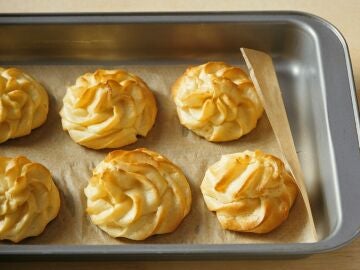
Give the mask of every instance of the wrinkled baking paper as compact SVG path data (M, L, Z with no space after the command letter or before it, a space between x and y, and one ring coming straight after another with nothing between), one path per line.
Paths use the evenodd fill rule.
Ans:
M317 240L317 236L308 195L304 181L304 177L296 151L287 116L279 85L272 60L270 56L263 52L245 48L240 48L249 71L249 74L254 84L255 88L262 103L282 153L283 159L287 162L289 169L292 174L299 189L308 214L308 222L312 232L314 240Z
M44 125L32 131L30 135L21 138L10 140L0 145L0 155L12 157L24 155L32 160L43 164L50 170L61 194L61 206L59 214L47 227L40 236L24 240L21 244L85 244L135 244L139 243L178 244L220 244L309 242L314 241L308 225L308 215L301 196L298 196L287 220L279 227L270 233L262 235L249 233L240 233L223 230L214 213L210 212L205 205L200 189L200 184L208 167L220 159L220 155L246 150L260 149L264 151L281 157L282 154L265 113L260 119L256 128L249 134L236 141L223 143L213 143L206 141L179 124L174 102L171 100L170 88L173 82L184 72L188 65L174 63L174 65L156 64L111 66L91 65L28 65L18 66L39 81L48 91L50 98L50 108L48 119ZM146 138L140 138L136 143L122 148L130 150L141 147L146 147L160 153L182 168L191 186L193 202L190 213L173 233L151 237L144 241L133 241L125 239L113 239L90 222L85 212L86 206L86 200L83 190L91 176L93 168L112 150L92 150L81 146L72 141L68 133L62 130L59 113L67 86L73 85L77 77L86 72L93 72L99 68L122 68L141 77L154 92L157 101L158 111L156 122ZM0 244L10 244L8 241Z

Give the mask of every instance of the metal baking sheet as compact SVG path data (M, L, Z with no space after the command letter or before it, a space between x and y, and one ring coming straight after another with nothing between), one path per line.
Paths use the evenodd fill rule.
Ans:
M283 93L286 108L295 142L306 178L314 213L315 224L321 233L319 242L291 244L189 244L92 245L73 246L53 245L0 245L0 259L20 258L37 259L65 258L74 259L98 259L102 258L123 259L166 259L177 258L196 259L205 258L209 259L250 257L299 256L328 251L342 246L358 235L360 222L360 180L360 161L358 129L358 109L347 46L342 36L333 26L321 19L304 13L275 12L243 13L111 14L43 15L4 15L0 17L0 65L39 65L74 64L78 65L145 64L189 64L215 60L221 60L236 64L240 61L239 47L246 47L264 51L272 55Z

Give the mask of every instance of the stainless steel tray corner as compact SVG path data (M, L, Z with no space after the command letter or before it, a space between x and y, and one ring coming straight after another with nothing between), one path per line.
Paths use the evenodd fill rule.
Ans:
M177 13L113 14L29 15L16 14L0 16L0 65L62 63L142 63L167 62L196 63L208 60L222 60L234 63L241 62L239 48L247 47L265 51L273 56L295 142L309 187L311 204L318 206L313 209L315 222L321 234L321 241L314 243L280 244L249 244L189 245L167 244L91 245L87 246L6 244L0 244L0 260L24 258L31 259L161 259L219 259L248 257L301 256L333 250L346 244L359 234L360 220L360 183L359 116L349 54L345 40L332 24L312 15L296 12L235 12L231 13Z

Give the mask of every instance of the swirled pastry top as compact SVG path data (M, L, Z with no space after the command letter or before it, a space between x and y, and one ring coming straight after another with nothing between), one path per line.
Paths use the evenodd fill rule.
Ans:
M37 82L27 74L16 68L11 68L5 69L0 67L0 143L4 142L11 138L16 138L30 134L31 130L41 126L46 120L48 112L48 95L44 88Z
M172 88L172 92L181 124L208 140L217 142L235 140L248 133L255 128L257 121L262 114L263 108L254 88L253 84L245 73L240 68L231 66L221 62L210 62L202 65L188 68L182 76L177 79Z
M95 149L119 147L133 143L137 140L137 135L146 136L154 123L157 111L155 99L152 93L146 84L139 77L122 70L98 70L94 73L87 73L79 77L76 81L75 85L68 87L66 94L63 100L63 107L60 113L62 120L63 129L68 131L72 139L76 142L87 147Z
M258 150L254 152L248 151L232 154L222 156L220 160L208 168L202 183L201 188L207 207L211 211L215 211L222 227L229 230L259 233L265 233L269 232L281 224L287 217L290 209L297 195L297 186L291 175L285 170L284 163L276 157L269 155Z
M123 237L135 240L142 240L152 235L168 233L174 231L189 211L191 206L191 193L189 185L182 171L168 160L157 153L142 148L131 151L125 151L119 150L111 152L95 169L88 185L85 189L87 200L87 211L93 223L113 237Z
M50 173L45 167L40 164L32 162L26 158L21 156L14 158L0 157L0 240L8 239L14 242L18 242L25 238L39 235L45 228L48 223L57 216L59 210L60 204L59 192L53 181Z

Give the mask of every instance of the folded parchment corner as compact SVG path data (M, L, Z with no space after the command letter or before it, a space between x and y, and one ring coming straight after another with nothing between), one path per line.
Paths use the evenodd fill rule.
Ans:
M280 148L284 158L287 163L299 189L308 215L308 222L311 229L312 230L313 242L318 240L308 195L304 181L304 177L297 154L290 127L280 88L271 56L263 52L251 49L243 48L239 48L242 54L257 93L262 103Z

